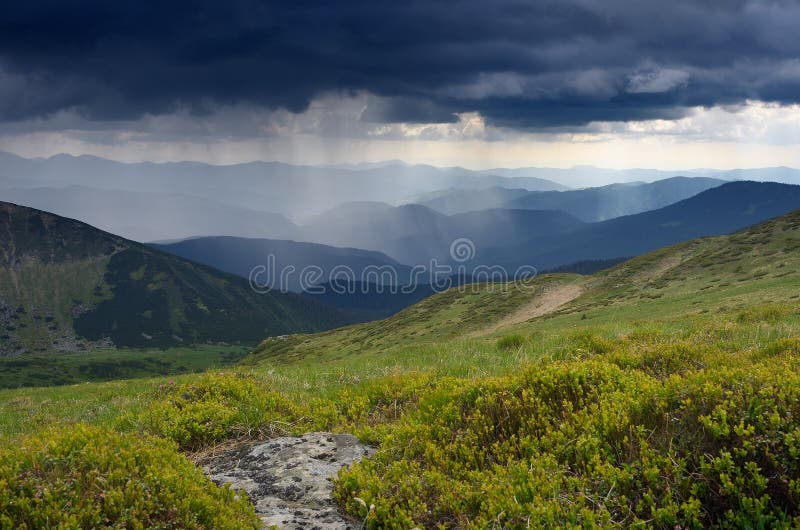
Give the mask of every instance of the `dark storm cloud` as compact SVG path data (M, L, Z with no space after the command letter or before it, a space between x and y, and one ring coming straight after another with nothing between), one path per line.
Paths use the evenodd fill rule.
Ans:
M361 118L367 121L448 122L457 112L478 111L491 123L516 128L580 125L595 120L629 120L679 116L688 106L738 103L750 98L786 103L800 100L800 4L788 1L696 0L654 0L451 1L435 0L379 1L266 1L244 0L178 2L26 1L8 2L0 15L0 118L6 121L44 116L69 108L92 120L130 120L146 114L165 114L181 109L200 114L212 112L220 105L243 104L302 111L315 96L330 91L365 91L382 97L380 107L366 109Z

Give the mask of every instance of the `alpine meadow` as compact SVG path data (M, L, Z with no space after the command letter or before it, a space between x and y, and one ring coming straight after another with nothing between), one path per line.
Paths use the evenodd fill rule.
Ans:
M0 16L0 529L411 530L640 528L672 530L800 528L800 46L795 36L800 10L793 2L746 0L728 3L595 1L305 2L238 0L187 4L125 3L113 6L84 0L62 4L12 1Z

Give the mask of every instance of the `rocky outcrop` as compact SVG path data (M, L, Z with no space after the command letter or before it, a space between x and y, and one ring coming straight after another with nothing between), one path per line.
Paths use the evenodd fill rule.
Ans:
M266 529L274 526L282 530L308 529L331 530L357 529L359 525L348 519L338 510L332 499L332 478L336 476L338 470L372 454L374 450L362 444L353 435L324 433L309 433L299 437L281 437L208 457L203 467L212 480L218 484L230 483L232 488L245 491L253 503Z

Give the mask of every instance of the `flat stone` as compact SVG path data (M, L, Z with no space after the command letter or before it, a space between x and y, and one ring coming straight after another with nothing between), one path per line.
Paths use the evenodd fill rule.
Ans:
M343 515L332 500L332 480L340 469L373 454L375 450L362 444L353 435L316 432L297 437L280 437L215 455L205 462L204 471L216 483L220 485L227 483L234 489L246 492L262 521L264 528L277 527L282 530L316 529L323 530L356 530L359 525Z

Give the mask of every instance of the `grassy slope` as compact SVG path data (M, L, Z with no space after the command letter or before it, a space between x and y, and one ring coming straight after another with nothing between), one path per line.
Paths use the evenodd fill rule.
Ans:
M525 304L536 294L557 285L582 281L582 277L575 275L546 275L520 285L508 284L473 284L451 289L428 298L387 319L358 325L313 335L294 335L290 337L267 339L245 363L253 365L266 361L285 363L301 359L314 361L343 359L352 355L375 354L385 355L411 347L425 347L431 344L457 340L472 332L477 331L513 312Z
M284 339L267 339L248 361L254 364L265 361L281 363L303 359L311 361L343 359L355 354L391 356L406 349L444 343L456 344L473 331L491 328L493 323L555 286L572 283L584 285L586 292L579 298L544 317L492 333L488 337L516 331L528 333L652 319L702 319L713 312L738 309L749 305L767 302L791 302L800 299L800 211L732 235L699 239L652 252L592 276L560 275L545 275L520 286L480 285L451 290L432 297L386 320L359 325L314 335L297 335ZM481 340L465 342L481 344Z

